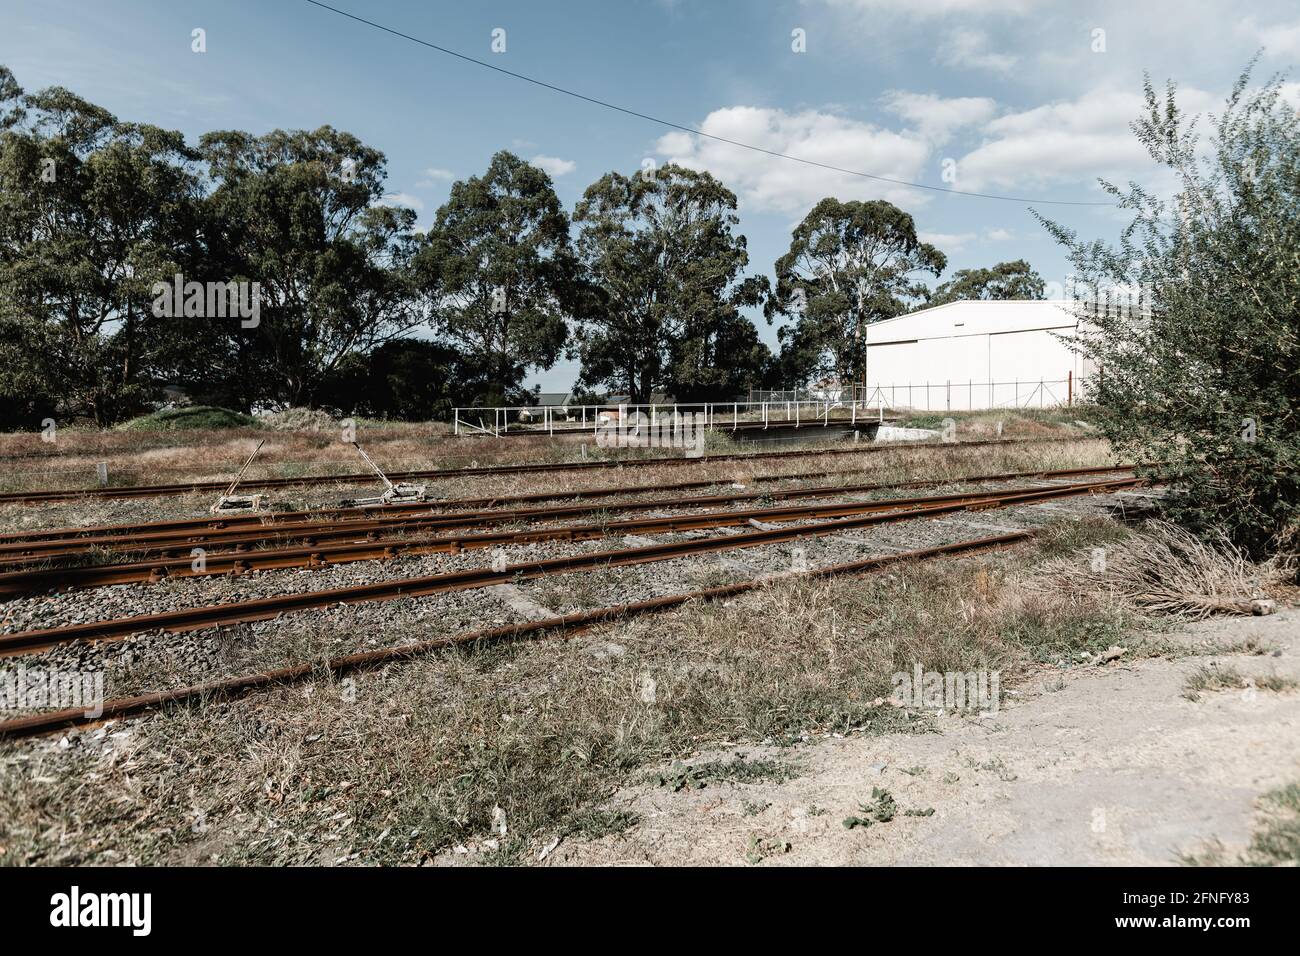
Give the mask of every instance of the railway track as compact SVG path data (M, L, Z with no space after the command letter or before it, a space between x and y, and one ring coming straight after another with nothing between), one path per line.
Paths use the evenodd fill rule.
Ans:
M149 525L124 527L111 534L0 541L0 566L14 567L44 561L108 552L143 559L189 558L195 549L247 551L258 546L296 542L313 546L332 542L375 543L381 534L399 534L617 513L707 507L751 501L826 497L941 484L933 481L898 484L872 483L759 491L629 502L562 505L541 508L470 510L449 513L404 511L342 520L298 520L281 523L247 521L226 528L153 530ZM979 476L964 480L971 482L1003 481L1029 476L1047 479L1133 471L1123 466ZM931 499L892 499L894 508ZM947 498L970 497L973 493L966 492L942 497Z
M736 550L791 541L804 537L818 537L879 524L1047 501L1080 495L1103 493L1146 485L1146 478L1133 477L1031 490L1019 489L883 512L878 501L784 509L788 519L820 518L822 523L767 528L720 537L698 538L627 549L594 552L513 564L499 569L474 569L421 577L400 579L230 603L0 635L0 654L28 653L80 640L109 640L158 629L175 632L271 619L287 613L339 604L367 603L470 589L566 573L656 562L706 553ZM734 519L737 513L675 517L673 531L693 527L717 527ZM523 533L534 536L553 531L563 538L573 533L571 527Z
M937 442L857 447L846 449L808 449L796 451L751 453L709 456L701 458L655 458L500 465L467 468L421 470L389 473L388 477L395 482L462 478L466 477L632 468L742 460L765 460L823 455L869 454L905 448L926 447L954 448L1051 443L1080 440L1076 438L1047 438L1043 439L1002 439L943 443ZM144 486L100 487L82 489L0 492L0 504L37 504L80 500L85 498L111 499L160 497L224 491L229 485L229 480ZM376 480L373 473L346 474L246 480L239 483L240 490L264 490L316 484L371 484Z
M62 540L91 544L91 540L111 537L141 539L166 532L182 532L195 535L238 528L252 530L283 527L297 528L312 522L334 519L362 523L412 514L496 509L504 506L560 500L584 500L701 489L732 483L730 478L711 478L669 484L617 486L586 489L388 504L383 507L341 507L254 513L213 518L172 519L167 521L0 532L0 547L14 543ZM872 490L925 488L949 484L1002 481L1023 478L1049 478L1132 472L1137 465L1116 465L1050 470L1038 469L1016 472L875 484L859 487ZM850 468L746 477L747 485L867 473L870 468Z
M339 675L411 659L454 646L490 643L578 632L602 623L666 611L693 601L716 600L740 595L771 584L771 577L748 581L491 629L471 631L445 637L331 658L322 664L302 664L191 685L165 691L107 700L94 710L74 708L44 713L0 722L0 739L31 737L136 716L162 707L208 700L227 701L258 690L305 681L321 673ZM1035 533L1029 530L963 541L816 569L805 574L815 579L873 572L899 563L976 554L1010 547L1028 541Z
M248 550L246 539L238 539L240 550L208 552L206 548L201 561L192 559L190 542L181 547L184 557L72 567L40 568L0 573L0 598L49 590L68 590L131 583L156 583L167 578L197 577L292 568L321 568L336 564L436 553L452 553L495 546L553 541L587 541L613 535L666 533L740 526L756 523L843 517L857 514L989 501L1042 490L1021 488L998 492L982 491L809 506L788 506L652 517L538 529L466 533L448 536L405 538L377 538L375 529L366 529L364 538L357 540L362 531L343 525L312 533L316 540L308 546ZM697 507L766 498L797 498L839 496L880 487L832 487L688 499L671 502L629 503L618 506L580 506L478 515L469 521L459 517L428 519L381 530L438 530L569 517L616 510L662 510L666 507ZM1050 489L1092 490L1096 483L1083 483ZM265 543L270 538L260 537L252 543Z

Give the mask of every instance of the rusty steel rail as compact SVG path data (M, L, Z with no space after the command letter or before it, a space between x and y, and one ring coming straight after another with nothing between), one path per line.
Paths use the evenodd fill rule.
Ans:
M28 566L43 560L82 556L102 550L143 560L174 558L191 555L193 548L247 551L252 547L269 544L286 545L295 542L311 545L348 541L356 543L376 541L381 533L402 533L441 530L625 512L705 507L764 499L783 500L857 494L904 487L900 485L872 483L858 485L826 486L602 504L578 504L529 509L468 511L411 516L408 512L341 521L293 522L283 526L266 524L196 532L185 530L150 532L131 528L124 534L0 543L0 566ZM1046 478L1129 471L1122 468L1033 473ZM1006 480L1016 475L985 476L971 481ZM970 491L942 497L949 498L971 496ZM927 500L919 499L891 499L897 503ZM55 572L56 568L36 568Z
M168 532L180 532L198 535L235 528L253 529L295 527L329 519L358 522L357 526L421 512L486 510L500 507L566 499L579 500L702 489L735 482L731 478L721 477L666 484L618 486L455 499L434 499L416 503L406 502L377 507L337 507L220 517L207 517L127 524L63 527L0 532L0 555L5 545L19 542L64 540L89 546L95 538L115 537L137 539ZM1135 471L1140 466L1123 464L1050 470L1038 469L1016 472L933 479L920 479L862 487L874 490L926 488L952 484L1003 481L1022 478L1045 479ZM871 468L848 468L745 477L748 484L820 478L871 472Z
M293 568L320 568L337 564L436 553L451 553L500 545L557 541L587 541L611 535L665 533L739 526L751 523L833 518L882 511L895 511L945 504L986 503L1047 489L1018 488L999 491L982 491L809 506L776 507L653 517L524 531L503 531L420 538L358 538L340 528L333 536L350 539L341 544L207 553L199 563L189 557L65 568L46 568L0 573L0 598L54 589L67 590L130 583L155 583L168 578L186 578ZM578 507L507 516L512 521L566 516L597 509ZM797 489L789 497L817 497L852 492L854 488ZM1092 491L1098 483L1056 486L1049 490ZM745 500L766 495L719 496L718 501ZM1126 487L1140 479L1122 479ZM628 507L655 507L642 504Z
M433 469L390 473L389 477L396 481L450 479L468 477L680 465L742 460L761 460L828 455L868 454L911 448L958 448L1081 441L1087 438L1027 438L948 442L931 442L878 445L845 449L806 449L795 451L748 453L687 458L647 458L556 463L512 464L454 469ZM95 498L102 499L158 497L220 491L228 485L227 481L204 481L164 485L11 492L0 493L0 504L34 504ZM263 490L317 484L355 484L373 482L373 473L350 474L261 479L241 482L245 489Z
M1145 484L1146 478L1130 478L1115 481L1042 489L963 502L933 505L905 510L869 513L812 524L801 524L716 537L691 539L642 547L558 557L510 565L501 570L481 568L422 577L400 579L230 603L0 635L0 654L31 652L80 640L109 640L154 630L177 632L271 619L287 613L339 604L364 603L471 589L571 572L626 566L787 542L804 537L818 537L879 524L1025 504L1078 495L1102 493Z
M494 643L557 634L572 634L603 623L671 610L693 601L708 601L736 596L772 585L774 578L765 578L495 628L471 631L434 639L330 658L321 664L300 664L152 693L106 700L93 712L74 708L32 715L0 722L0 739L15 739L68 730L139 715L162 707L206 700L228 700L257 690L301 682L323 672L338 675L405 661L454 646ZM869 572L906 562L983 553L1014 546L1031 539L1036 532L1025 530L814 569L799 576L820 579Z

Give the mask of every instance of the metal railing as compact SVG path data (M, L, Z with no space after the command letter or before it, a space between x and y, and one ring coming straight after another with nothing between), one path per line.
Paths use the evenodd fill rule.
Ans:
M1079 383L1070 372L1065 379L1015 379L1003 382L946 381L848 387L841 397L699 403L608 404L456 407L453 411L454 433L508 434L512 431L555 434L592 432L635 419L658 427L666 421L675 429L685 415L699 415L707 428L726 429L847 425L883 420L887 410L944 411L1042 408L1073 404L1079 397Z
M821 426L846 424L852 425L869 418L870 408L862 401L789 401L598 405L477 407L458 407L453 410L454 433L509 434L511 430L552 434L584 432L596 433L600 430L633 421L658 426L667 422L674 430L686 415L699 415L707 428L724 429ZM877 408L877 417L884 411Z

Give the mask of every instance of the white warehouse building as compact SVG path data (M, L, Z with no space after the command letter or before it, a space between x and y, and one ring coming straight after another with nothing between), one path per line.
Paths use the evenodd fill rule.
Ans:
M883 402L890 407L935 411L1054 406L1080 401L1084 383L1095 369L1059 338L1077 334L1078 321L1066 300L973 300L948 303L866 326L866 387L868 405Z

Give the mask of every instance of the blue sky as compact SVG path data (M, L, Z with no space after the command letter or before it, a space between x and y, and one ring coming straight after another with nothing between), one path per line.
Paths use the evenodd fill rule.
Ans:
M645 113L769 149L912 182L1047 200L1099 200L1097 177L1159 183L1127 127L1138 109L1143 70L1178 81L1188 107L1213 110L1254 51L1265 48L1260 74L1291 69L1300 58L1300 10L1293 2L1139 2L1053 3L1028 0L667 0L416 2L409 0L329 0L333 5L440 45ZM0 57L26 89L63 85L123 117L179 129L193 139L211 129L313 128L326 123L351 131L387 155L391 197L415 208L427 226L453 180L482 172L493 152L506 147L550 170L561 199L571 209L585 187L610 169L633 171L647 158L707 168L737 193L753 271L767 272L788 244L790 228L823 196L888 199L915 215L919 230L949 255L949 271L1024 257L1050 282L1065 282L1068 264L1023 204L933 193L839 174L701 139L535 87L373 30L298 0L0 0ZM1123 220L1114 209L1041 205L1041 210L1093 237L1114 237ZM576 371L566 363L532 378L548 389L567 387ZM206 31L207 53L191 52L193 29ZM505 29L506 51L492 53L492 30ZM806 53L792 50L795 29L805 31ZM764 340L775 343L775 329L756 318Z

